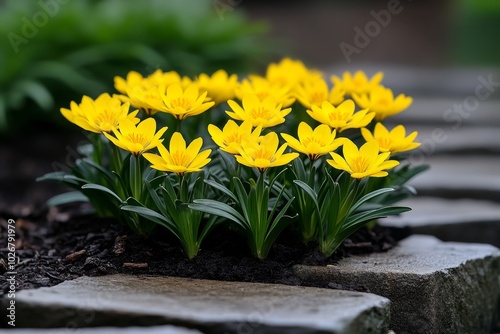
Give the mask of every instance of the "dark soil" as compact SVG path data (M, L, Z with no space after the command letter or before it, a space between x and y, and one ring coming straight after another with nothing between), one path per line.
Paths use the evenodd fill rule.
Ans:
M64 188L54 183L36 183L35 178L53 170L56 165L74 160L74 152L71 148L83 140L82 136L72 135L61 136L60 132L37 126L32 130L0 140L0 153L3 158L0 162L0 262L0 294L7 292L7 223L10 218L16 220L16 254L18 258L16 281L18 290L50 286L85 275L91 276L121 273L132 274L176 276L234 281L247 281L301 285L300 281L294 274L292 268L295 264L317 265L334 264L343 257L355 254L386 251L407 235L395 235L393 231L376 227L372 230L362 229L345 242L331 258L326 259L312 246L300 246L292 233L282 235L264 262L252 257L241 235L222 229L213 231L204 242L198 256L190 261L184 255L177 240L172 239L166 232L159 231L148 239L135 236L126 228L109 219L100 219L83 213L90 208L84 206L47 209L44 203L51 196L64 192ZM330 286L336 288L349 288L345 287Z
M134 274L173 276L234 281L262 282L301 285L300 281L294 274L292 268L294 264L320 265L333 264L343 257L355 254L386 251L394 246L400 236L391 235L390 230L377 227L371 230L363 228L345 242L331 258L325 258L312 246L297 246L296 242L290 242L295 237L290 234L282 235L266 260L262 261L252 257L246 247L240 247L246 241L238 234L222 229L216 230L207 237L198 256L189 261L183 253L177 241L160 231L149 238L142 238L132 234L128 229L117 224L113 220L96 218L92 216L78 216L70 218L68 213L52 209L43 217L16 218L16 252L20 262L16 266L18 290L52 286L64 281L82 276L94 276L121 273ZM7 247L0 248L0 273L6 275ZM0 218L1 231L0 236L1 240L7 240L6 226L8 217ZM7 282L4 278L0 283L0 293L8 292Z

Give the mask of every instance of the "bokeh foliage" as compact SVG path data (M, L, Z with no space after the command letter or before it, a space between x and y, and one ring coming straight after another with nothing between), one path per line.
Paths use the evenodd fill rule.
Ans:
M0 3L0 35L4 36L0 41L0 133L18 128L27 122L40 121L58 122L61 118L58 109L83 95L95 97L103 91L113 91L113 77L117 75L124 76L130 69L149 75L156 69L175 70L184 75L192 75L202 72L210 73L221 67L235 73L243 73L266 61L269 49L265 44L255 42L267 28L261 23L249 23L238 8L215 8L212 1L193 0L188 3L182 0L107 0L103 1L63 0L8 0Z

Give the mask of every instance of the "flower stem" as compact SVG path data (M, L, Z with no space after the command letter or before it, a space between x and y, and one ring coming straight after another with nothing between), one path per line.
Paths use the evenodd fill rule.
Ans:
M134 163L135 163L134 170L133 183L132 190L134 198L140 201L141 197L141 192L143 180L142 179L142 171L140 158L142 158L138 155L133 157Z

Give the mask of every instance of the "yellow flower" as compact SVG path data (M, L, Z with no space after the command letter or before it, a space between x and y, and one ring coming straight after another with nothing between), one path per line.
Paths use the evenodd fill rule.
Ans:
M223 70L217 70L211 77L204 73L200 74L195 82L198 86L201 92L205 91L208 93L208 97L212 99L215 103L217 105L230 99L234 98L235 94L235 90L238 84L238 78L236 74L229 76L227 72Z
M313 105L320 107L324 101L328 101L335 106L341 103L344 99L344 90L338 86L334 86L330 91L327 84L323 79L317 79L319 80L306 81L296 87L295 92L295 96L304 107L309 108Z
M261 100L271 97L277 102L281 104L284 107L288 107L294 103L295 99L291 92L291 87L289 86L276 83L272 83L265 78L251 74L250 79L245 79L235 88L235 94L238 99L242 100L244 96L251 95L255 95Z
M336 138L336 130L332 131L329 126L322 124L317 127L313 130L306 122L300 122L298 129L298 140L290 135L283 133L281 135L290 147L299 152L307 155L311 160L315 160L319 158L319 156L326 154L333 151L343 144L344 138Z
M190 79L186 77L181 77L176 71L164 72L160 70L157 70L146 78L137 72L132 71L127 74L126 80L118 76L114 77L115 88L121 93L126 95L117 95L115 96L124 102L128 102L135 107L140 109L150 116L158 111L152 106L163 103L159 92L160 87L164 92L171 84L180 84L184 87L190 84Z
M395 115L408 108L412 102L412 98L400 93L395 99L393 93L390 89L380 86L370 91L370 94L354 94L353 97L357 104L362 108L367 108L376 113L375 119L380 122L387 117Z
M144 85L144 80L145 80L141 74L135 71L131 71L127 74L126 79L125 79L121 77L117 76L114 77L114 85L115 87L120 93L125 94L127 93L127 89L131 87L140 86Z
M376 113L370 112L366 109L354 113L355 105L352 100L346 100L337 107L334 107L329 101L325 101L320 108L312 104L312 110L307 110L307 113L314 119L335 129L340 132L350 128L361 128L367 126L375 116Z
M247 140L241 147L239 153L241 154L235 156L238 163L250 167L256 167L260 172L264 172L267 168L285 165L292 161L294 159L298 157L299 153L287 153L283 154L288 144L283 144L278 150L279 140L278 135L274 132L270 132L270 133L262 137L258 140Z
M347 139L343 145L343 157L336 153L330 153L333 159L334 160L326 160L331 166L337 169L346 171L350 174L352 178L361 179L367 177L383 177L389 175L385 170L391 169L399 164L399 162L395 160L386 160L390 157L390 152L379 153L379 144L375 141L370 141L361 146L359 150L355 144Z
M281 109L282 105L276 102L272 97L268 97L261 101L256 95L245 95L242 100L242 107L233 100L229 100L228 103L231 108L234 112L226 111L226 112L232 119L243 121L250 121L253 127L262 126L262 128L272 127L285 122L285 116L291 112L291 108Z
M184 90L180 83L175 83L168 86L166 91L160 88L159 91L161 102L154 100L148 101L156 110L171 114L176 118L180 120L203 113L215 104L214 102L204 102L207 95L207 92L200 93L197 86L193 84L188 85Z
M322 75L320 71L312 70L308 69L302 62L297 60L293 60L289 58L284 58L278 63L271 63L268 67L266 73L266 77L269 82L283 86L288 86L291 90L295 89L296 85L305 80L316 79L321 79Z
M233 120L229 120L224 127L222 131L217 127L211 124L208 126L208 130L213 140L220 148L222 150L231 154L238 154L240 148L243 142L249 138L247 137L252 137L255 141L260 135L262 127L258 126L252 133L252 123L248 121L243 122L239 127Z
M361 71L356 71L353 76L348 72L344 72L342 79L335 75L332 76L331 79L335 86L341 86L345 90L346 94L352 95L353 93L359 94L368 93L379 85L383 78L383 72L378 72L369 80L365 73Z
M70 109L62 108L60 110L63 116L68 120L86 130L96 133L107 132L111 132L114 127L117 127L120 122L124 119L129 119L133 124L137 124L140 120L136 117L138 110L128 113L130 107L130 103L122 103L118 98L112 97L108 94L104 93L94 100L87 96L83 97L81 102L79 105L73 101L70 104Z
M173 172L181 176L186 173L202 171L200 170L212 160L209 157L211 150L209 149L200 152L203 142L202 138L198 138L192 141L186 149L186 143L181 133L175 131L170 141L170 150L168 151L162 144L158 145L158 148L160 155L148 153L144 154L144 157L152 164L151 168L167 172Z
M107 133L103 134L115 145L125 150L130 152L134 155L139 155L160 145L163 140L161 137L167 129L167 127L162 128L156 132L156 122L154 118L147 118L135 126L133 122L126 118L121 120L119 125L119 129L113 128L114 137Z
M406 131L403 125L398 125L389 132L387 128L381 123L376 123L373 134L366 128L361 129L361 132L366 142L374 140L379 143L379 148L381 152L389 152L392 154L411 150L420 146L420 143L414 141L418 134L416 130L406 137Z

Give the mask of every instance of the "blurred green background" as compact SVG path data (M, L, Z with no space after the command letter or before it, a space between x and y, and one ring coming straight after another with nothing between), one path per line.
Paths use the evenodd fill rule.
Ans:
M104 1L76 0L0 0L0 104L0 133L8 134L30 124L57 123L65 125L58 111L60 107L68 107L71 100L80 100L83 94L94 97L103 92L114 92L113 79L114 75L125 76L128 71L134 70L146 75L159 68L166 71L175 70L184 75L194 76L201 72L211 73L220 68L236 73L244 73L257 66L265 64L269 49L265 42L256 43L257 37L261 37L266 30L265 24L248 22L241 11L233 11L227 16L228 9L224 7L215 7L213 1L193 0L188 6L184 0L108 0Z
M134 70L146 75L158 69L179 71L183 75L193 76L201 72L211 73L220 68L239 74L262 70L267 63L287 55L301 59L309 66L322 68L337 67L363 68L368 63L383 69L383 65L433 68L456 66L498 66L500 62L500 44L497 37L500 30L500 0L409 0L305 1L291 0L286 3L256 0L0 0L0 84L0 135L8 135L25 126L47 123L68 126L58 112L60 107L67 107L71 100L80 100L84 94L94 97L105 91L114 92L113 77ZM356 34L353 28L365 29L366 24L374 20L373 13L388 9L391 3L397 3L401 11L390 18L390 23L347 61L339 46L343 42L353 45Z

